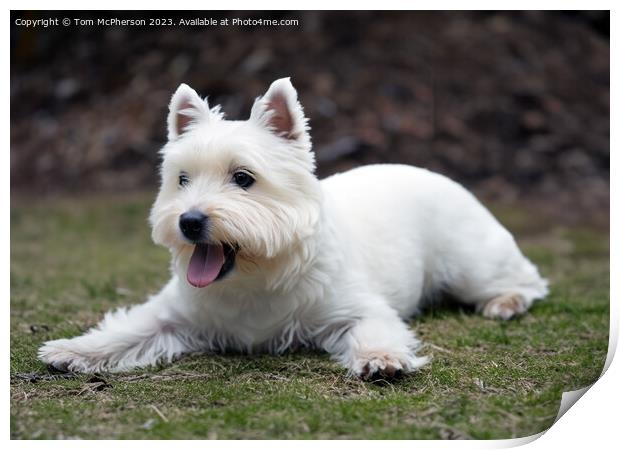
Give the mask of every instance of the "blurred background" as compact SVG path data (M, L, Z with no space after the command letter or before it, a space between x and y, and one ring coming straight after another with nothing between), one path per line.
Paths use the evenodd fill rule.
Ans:
M184 12L106 13L72 12L11 12L11 183L14 202L33 197L75 195L102 192L157 191L158 149L165 143L165 120L170 96L182 81L189 84L214 105L221 104L229 119L247 119L252 102L278 77L291 76L310 122L320 178L362 164L385 162L407 163L428 168L457 179L485 200L503 204L521 203L566 222L594 221L606 225L609 212L609 12ZM296 26L68 26L27 28L14 25L17 18L157 18L267 18L299 20Z

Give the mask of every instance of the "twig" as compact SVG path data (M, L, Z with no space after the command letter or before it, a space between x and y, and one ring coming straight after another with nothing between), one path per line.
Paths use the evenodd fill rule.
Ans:
M426 346L430 347L433 349L450 354L454 353L453 352L449 350L433 344L431 343L427 343Z
M152 405L149 405L159 416L165 423L169 422L165 415L154 405L150 404Z

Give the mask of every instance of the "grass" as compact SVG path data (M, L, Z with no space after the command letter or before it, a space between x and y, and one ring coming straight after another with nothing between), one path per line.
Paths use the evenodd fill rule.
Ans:
M466 438L491 439L527 436L547 429L555 420L562 392L592 384L599 377L606 356L609 320L609 232L584 227L564 228L514 208L495 211L516 234L523 249L552 281L552 295L520 319L504 323L490 321L456 307L433 308L410 323L426 344L423 353L433 355L433 362L418 373L391 384L374 384L351 379L325 354L310 351L282 356L190 355L171 365L116 375L67 375L50 372L36 357L36 350L44 340L77 335L96 323L108 309L139 302L162 286L168 275L168 253L151 244L146 219L150 198L141 195L126 197L95 197L49 201L13 199L11 218L11 437L17 439L93 438L208 439L257 438L451 439Z

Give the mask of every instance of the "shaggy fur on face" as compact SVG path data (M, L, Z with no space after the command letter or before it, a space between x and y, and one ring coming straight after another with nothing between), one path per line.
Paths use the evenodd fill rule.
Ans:
M417 354L419 342L403 320L417 313L424 302L438 293L448 293L490 318L508 319L526 311L534 301L547 295L547 284L534 265L523 256L509 232L463 187L440 175L414 167L398 165L365 166L319 181L314 174L315 166L308 123L289 78L277 80L255 102L248 121L226 121L218 105L213 108L187 85L181 85L171 99L168 118L168 143L162 148L161 187L150 215L153 241L168 248L172 254L171 279L163 290L143 304L107 313L100 324L82 336L46 342L39 351L39 358L57 368L82 372L119 371L171 361L187 352L223 350L278 353L304 346L325 349L353 375L365 378L389 377L419 369L428 359Z

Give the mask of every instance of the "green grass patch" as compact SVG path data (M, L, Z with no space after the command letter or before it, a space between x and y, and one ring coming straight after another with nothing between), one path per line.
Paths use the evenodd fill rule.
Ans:
M532 226L527 215L514 208L497 213L517 237L523 249L553 283L550 298L535 305L529 314L507 323L486 320L457 306L434 307L410 323L425 343L424 353L433 356L432 362L418 373L391 384L374 384L351 379L326 354L308 351L276 357L267 355L190 355L173 364L124 374L92 376L54 374L35 358L38 346L46 340L77 335L92 326L111 308L141 302L160 288L168 279L168 252L151 244L147 222L150 195L43 200L12 199L11 221L11 437L17 439L92 438L153 439L319 438L332 439L452 439L465 438L494 439L527 436L549 428L556 416L562 392L586 386L598 379L606 357L609 321L609 232L586 227L566 228L549 222Z

